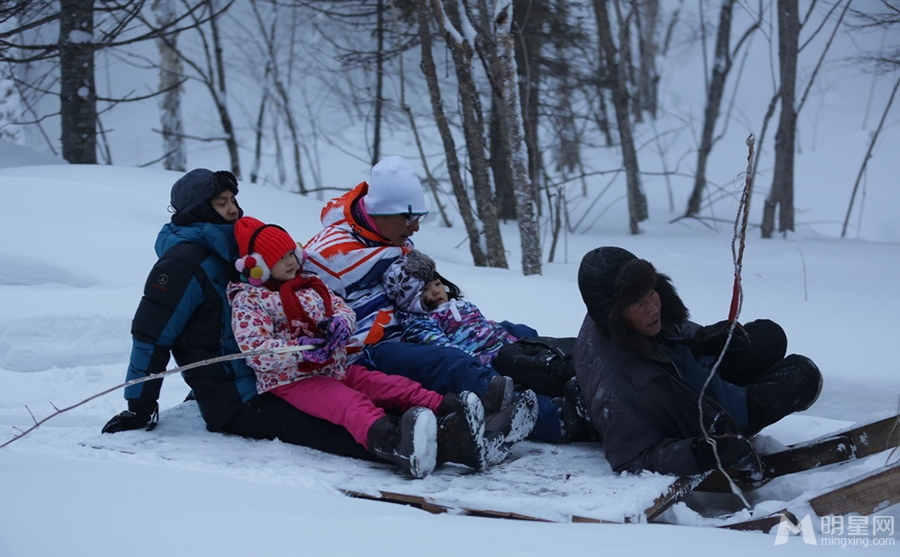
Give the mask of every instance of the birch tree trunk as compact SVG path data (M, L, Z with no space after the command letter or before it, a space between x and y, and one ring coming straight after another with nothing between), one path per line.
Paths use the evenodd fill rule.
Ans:
M798 0L778 0L777 5L778 12L780 88L779 95L781 110L778 129L775 138L775 159L771 191L765 202L762 225L762 238L770 238L775 228L775 212L779 214L779 232L794 231L794 167L796 120L796 81L798 50L799 25Z
M64 159L73 164L97 164L97 102L94 67L94 13L93 2L78 0L60 0L59 17L60 103L62 155Z
M184 171L188 168L181 109L182 84L184 80L183 66L177 51L178 32L156 39L159 55L159 89L162 95L159 101L163 146L163 167L168 170ZM174 0L155 0L152 7L159 28L166 28L176 20Z
M21 108L22 100L14 85L14 68L12 64L5 62L0 62L0 142L19 143L23 135L21 128L18 124L21 119ZM2 24L0 24L0 32L2 32Z
M501 95L511 156L510 161L516 200L517 221L520 234L523 274L527 276L541 273L541 261L540 232L535 212L535 202L528 170L528 159L519 93L517 66L516 62L514 38L511 32L512 16L512 0L498 0L494 18L494 36L498 49L500 74L497 79Z
M430 0L418 0L416 5L418 18L422 60L421 67L427 83L435 122L444 146L447 168L452 188L469 240L470 252L476 266L487 266L487 257L480 243L479 232L471 204L461 174L461 168L454 139L444 109L438 76L433 56L433 48L431 36L431 23L433 15L429 6ZM440 24L441 20L435 15L434 19Z
M507 124L502 106L503 101L497 87L492 87L491 104L487 129L489 152L489 160L494 181L495 202L498 218L503 221L516 219L516 204L514 182L508 162L511 156L508 139ZM477 43L484 66L489 76L500 75L499 65L498 46L494 40L485 40ZM492 27L492 17L493 11L488 5L488 0L477 0L478 23L481 28L488 29Z
M497 216L495 200L492 190L489 164L486 155L485 127L479 92L473 74L472 61L475 49L471 41L475 35L474 28L458 2L449 0L444 7L439 0L431 0L438 26L443 32L445 40L451 51L456 73L460 106L463 119L462 124L468 156L478 217L483 227L487 267L508 268ZM474 237L469 241L478 241Z
M625 66L619 58L620 51L614 41L609 17L608 4L609 0L593 0L599 36L600 54L608 73L608 78L612 95L618 129L626 180L630 230L632 234L641 233L637 223L647 219L648 215L647 199L641 187L639 164L630 121L629 96ZM623 50L628 45L622 45Z
M16 75L16 67L12 62L0 61L0 142L19 143L24 135L19 124L21 120L23 100L15 85ZM0 35L4 35L18 27L19 23L17 15L13 15L0 21ZM9 43L16 42L12 39Z

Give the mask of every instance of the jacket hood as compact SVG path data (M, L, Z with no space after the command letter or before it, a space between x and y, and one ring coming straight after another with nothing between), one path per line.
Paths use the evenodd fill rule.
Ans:
M163 226L158 235L155 245L156 255L160 257L173 246L183 243L192 243L200 245L215 253L231 264L238 256L237 245L234 236L234 224L193 223L184 225L177 225L170 222Z

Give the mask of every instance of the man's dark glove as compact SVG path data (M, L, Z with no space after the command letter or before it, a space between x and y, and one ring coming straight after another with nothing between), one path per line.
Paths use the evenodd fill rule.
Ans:
M732 321L724 320L717 323L700 328L695 335L694 339L700 346L703 353L709 355L718 355L724 346L729 333ZM739 323L735 323L735 327L729 347L729 351L735 350L749 346L750 342L749 336L745 329Z
M696 438L693 447L693 452L700 471L707 471L719 468L714 453L718 453L722 468L734 467L744 472L759 472L759 459L749 440L741 435L724 435L722 436L710 436L709 440L702 438ZM712 445L710 441L715 441L715 452Z
M149 422L148 430L153 429L158 421L158 404L154 401L129 400L129 410L124 411L115 416L106 423L102 429L102 433L114 433L142 428Z

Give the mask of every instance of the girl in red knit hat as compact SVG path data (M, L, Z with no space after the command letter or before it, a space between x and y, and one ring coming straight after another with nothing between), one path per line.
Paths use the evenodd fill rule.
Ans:
M377 456L398 465L415 478L424 477L442 462L458 462L482 471L487 466L485 456L490 439L484 439L484 410L481 400L473 393L440 395L405 377L387 374L347 363L346 345L356 325L355 313L339 296L335 295L313 274L302 271L304 251L283 228L244 216L234 226L240 256L235 265L243 280L229 284L228 296L232 306L232 326L241 351L275 350L269 353L248 357L247 362L257 375L257 388L260 393L269 391L304 412L345 427L357 441ZM300 351L278 352L281 347L311 347Z

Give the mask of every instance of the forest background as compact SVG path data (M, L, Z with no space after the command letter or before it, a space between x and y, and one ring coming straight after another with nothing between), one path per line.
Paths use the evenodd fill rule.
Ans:
M671 225L728 230L748 187L750 233L769 237L796 234L887 241L900 240L896 223L866 217L865 205L900 204L896 150L898 120L893 105L900 79L900 8L890 0L738 0L448 1L281 2L276 0L169 0L104 2L27 0L0 3L0 140L38 149L72 163L147 166L178 170L197 167L230 168L241 180L326 199L365 179L370 165L387 154L399 154L413 161L427 187L433 216L449 227L461 222L474 265L509 268L500 225L513 219L518 223L522 273L539 275L542 263L555 261L568 233L663 232ZM648 222L651 212L668 216Z

